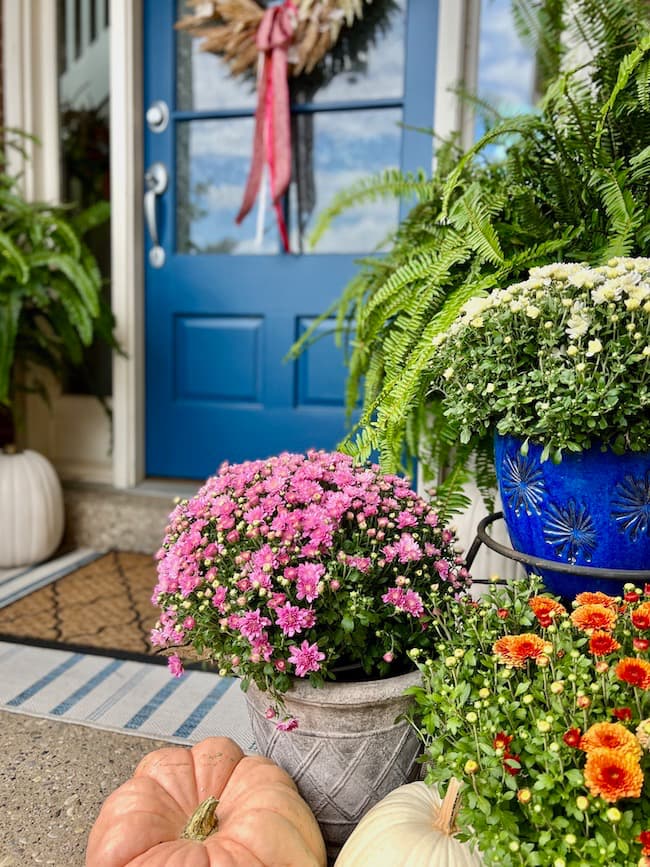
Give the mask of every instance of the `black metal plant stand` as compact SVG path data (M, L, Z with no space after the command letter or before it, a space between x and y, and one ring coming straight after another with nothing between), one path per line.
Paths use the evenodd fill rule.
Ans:
M466 560L466 566L469 570L482 544L505 557L531 567L564 574L614 580L622 583L644 581L650 581L650 570L631 570L611 569L574 565L537 557L519 552L492 539L487 532L487 527L498 520L503 519L503 512L496 512L485 517L479 522L475 538L467 553ZM473 579L474 584L485 584L490 583L488 579Z

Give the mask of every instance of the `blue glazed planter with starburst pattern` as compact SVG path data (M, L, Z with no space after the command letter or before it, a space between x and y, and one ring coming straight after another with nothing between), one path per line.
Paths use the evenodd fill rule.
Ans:
M650 452L617 454L596 446L580 453L565 453L561 462L556 465L551 459L541 462L542 446L529 443L526 455L521 453L522 441L516 437L495 435L495 464L505 520L514 550L544 559L584 566L613 569L650 570ZM552 592L568 598L587 590L598 590L615 595L622 594L622 584L616 580L564 574L540 569L546 587Z

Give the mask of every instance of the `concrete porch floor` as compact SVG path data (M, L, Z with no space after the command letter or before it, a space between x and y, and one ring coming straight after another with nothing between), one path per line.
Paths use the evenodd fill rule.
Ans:
M139 760L147 753L170 743L146 738L0 711L2 758L0 768L0 867L23 867L34 863L56 867L84 867L87 837L105 798L131 776ZM175 497L190 497L198 490L201 482L175 483L165 481L148 483L129 491L121 491L106 485L63 483L66 517L64 546L129 551L153 554L160 546Z
M84 867L87 837L103 802L113 790L130 778L137 764L146 753L170 744L165 742L0 711L0 727L3 759L0 765L0 866L5 867L22 867L33 864L48 865L55 867Z

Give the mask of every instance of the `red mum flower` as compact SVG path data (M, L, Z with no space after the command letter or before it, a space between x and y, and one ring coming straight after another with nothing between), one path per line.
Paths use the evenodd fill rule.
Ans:
M513 739L513 737L504 732L500 732L493 738L493 748L496 749L502 748L501 749L507 750Z
M563 736L563 740L566 745L574 748L578 748L580 744L581 740L581 730L578 728L570 728Z
M650 662L636 658L623 658L617 665L615 671L617 677L622 680L636 687L639 687L645 690L650 689Z
M645 830L639 834L639 836L635 839L643 846L642 853L644 855L650 855L650 830Z
M520 756L517 754L513 754L506 752L503 758L503 763L504 769L509 775L516 776L521 771Z
M497 616L502 619L504 619L508 617L509 611L507 608L501 608L497 609Z
M632 612L631 619L633 624L637 629L644 630L650 629L650 602L644 602L636 608L636 610Z
M650 646L650 640L643 638L633 638L633 646L635 650L642 652L646 651Z
M592 633L589 643L589 651L596 656L605 656L610 654L617 650L621 647L620 643L613 638L609 633L601 630L597 630Z
M624 601L629 602L636 602L638 599L638 595L635 591L631 591L626 593L625 593L623 597Z
M632 710L628 707L622 707L618 708L614 708L612 711L612 715L617 719L621 721L630 721L632 718Z

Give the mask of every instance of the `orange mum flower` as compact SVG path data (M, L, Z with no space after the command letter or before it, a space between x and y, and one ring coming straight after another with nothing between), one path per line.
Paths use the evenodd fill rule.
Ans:
M551 625L554 620L566 612L565 607L558 602L548 597L542 596L537 596L529 599L529 604L541 626L545 628Z
M623 798L636 798L640 797L644 779L642 770L637 760L633 754L625 751L603 748L595 748L588 753L584 771L585 782L591 795L595 797L600 796L609 803L613 803Z
M584 592L577 595L575 599L576 603L580 606L589 605L603 605L610 608L616 609L618 604L617 599L599 591L597 592Z
M636 687L639 687L645 690L650 689L650 662L637 658L632 658L628 657L621 660L617 665L615 671L617 677L622 680Z
M620 643L613 638L609 633L601 630L597 630L592 633L589 643L589 651L596 656L605 656L621 648Z
M638 606L631 616L631 619L634 626L639 629L644 630L650 629L650 602L645 602Z
M517 636L506 636L496 641L493 646L493 652L498 656L500 661L516 667L524 667L527 659L538 659L543 653L547 643L537 635L530 633L525 633Z
M602 722L593 724L583 735L580 742L580 748L588 753L594 749L603 748L628 752L638 759L641 754L641 747L635 735L619 723Z
M586 632L597 630L611 631L614 627L616 622L616 614L612 609L602 604L593 604L589 603L578 608L571 614L571 620L574 626Z

